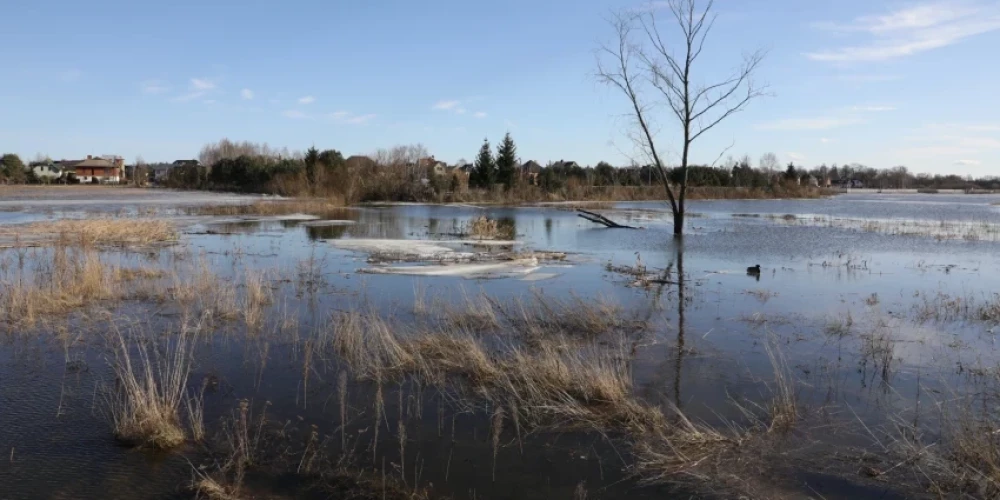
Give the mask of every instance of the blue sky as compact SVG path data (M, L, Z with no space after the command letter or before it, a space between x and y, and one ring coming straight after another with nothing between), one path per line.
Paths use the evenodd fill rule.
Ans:
M506 2L369 0L254 2L176 0L172 2L12 0L0 7L4 28L0 33L0 149L30 157L43 152L55 158L74 158L89 154L113 154L155 161L195 157L202 144L226 137L295 148L336 148L350 156L401 143L422 143L441 160L472 159L485 136L494 143L510 130L524 159L625 163L635 150L627 138L626 101L594 78L596 49L615 35L605 19L610 11L644 5L620 0L515 0ZM1000 101L995 92L1000 75L1000 0L886 1L716 0L718 18L700 70L707 83L739 63L742 52L762 47L770 51L757 79L770 84L770 94L698 140L693 160L711 163L726 147L735 156L776 152L782 161L805 165L857 162L881 168L902 164L917 172L1000 175ZM676 130L665 114L657 114L661 148L677 153Z

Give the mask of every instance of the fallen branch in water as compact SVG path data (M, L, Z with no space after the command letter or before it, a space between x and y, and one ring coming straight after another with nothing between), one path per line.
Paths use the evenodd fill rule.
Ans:
M578 216L592 222L603 225L609 228L640 229L641 228L619 224L599 214L581 209L577 209L578 213Z

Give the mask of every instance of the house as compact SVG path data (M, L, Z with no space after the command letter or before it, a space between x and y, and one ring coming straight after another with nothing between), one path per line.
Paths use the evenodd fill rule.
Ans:
M63 167L54 163L42 164L31 167L31 171L38 180L45 183L58 181L62 178L64 172Z
M581 168L577 162L571 161L559 160L550 166L558 170L566 171L573 170Z
M532 160L531 160L521 165L520 170L521 177L530 184L537 185L537 180L542 171L542 166L538 163Z
M119 157L113 157L113 159L99 158L88 155L87 159L75 162L71 162L73 171L77 179L82 183L120 183L124 178L124 160Z
M169 177L171 170L176 167L176 162L172 163L165 163L147 164L146 166L150 171L150 181L157 183L161 183Z
M819 187L819 182L817 178L813 175L807 175L802 177L802 181L804 181L799 184L804 184L810 187Z
M444 176L448 174L448 167L446 163L437 160L432 156L418 160L418 167L425 168L428 174L436 176Z

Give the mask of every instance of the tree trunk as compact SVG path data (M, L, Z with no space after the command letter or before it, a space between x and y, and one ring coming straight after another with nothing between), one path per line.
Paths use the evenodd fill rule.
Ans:
M673 232L675 236L683 236L684 216L684 211L677 211L673 214L674 218L674 227Z

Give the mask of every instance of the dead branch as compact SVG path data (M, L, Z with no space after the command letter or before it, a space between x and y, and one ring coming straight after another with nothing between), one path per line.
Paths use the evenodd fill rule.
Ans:
M578 209L578 216L594 223L603 225L609 228L635 229L639 229L641 228L619 224L599 214L581 209Z

